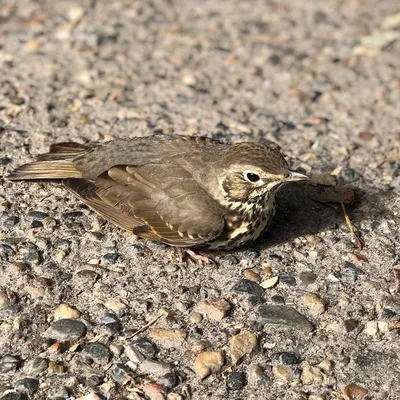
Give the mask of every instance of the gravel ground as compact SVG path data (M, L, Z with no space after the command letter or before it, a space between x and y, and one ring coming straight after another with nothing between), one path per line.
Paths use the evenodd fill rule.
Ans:
M8 399L262 399L399 399L400 189L400 10L398 0L254 1L57 1L1 0L0 11L0 176L48 149L56 141L103 141L118 137L143 136L157 132L206 135L225 140L271 140L283 148L294 169L311 174L318 183L348 185L357 194L355 204L346 206L351 220L364 245L360 251L349 232L340 205L317 202L305 185L292 185L281 192L279 210L272 228L255 245L229 253L213 253L217 266L178 262L174 249L132 236L108 224L70 195L59 183L12 183L0 177L0 399Z

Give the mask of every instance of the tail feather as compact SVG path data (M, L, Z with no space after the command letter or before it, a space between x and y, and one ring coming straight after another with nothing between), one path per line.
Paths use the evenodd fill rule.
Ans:
M60 143L60 144L51 145L50 152L38 156L37 161L23 165L11 172L6 178L10 180L25 180L48 179L81 178L82 174L75 166L73 162L74 158L85 151L86 147L82 145L74 143Z

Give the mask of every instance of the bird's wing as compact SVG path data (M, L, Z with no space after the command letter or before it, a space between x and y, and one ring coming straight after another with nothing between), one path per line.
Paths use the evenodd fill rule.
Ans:
M95 193L82 199L86 203L112 222L129 229L141 236L159 240L168 244L182 247L195 245L211 240L220 234L224 226L224 220L221 208L197 182L193 180L191 174L178 166L165 164L148 164L141 166L116 166L101 174L95 181Z

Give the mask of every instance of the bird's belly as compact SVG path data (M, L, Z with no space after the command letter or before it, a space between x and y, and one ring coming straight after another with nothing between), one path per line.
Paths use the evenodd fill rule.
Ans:
M254 212L249 215L234 214L226 218L227 226L223 234L215 240L207 244L209 249L217 249L219 248L230 249L241 246L249 241L257 239L260 235L269 225L275 213L275 203L274 198L270 198L259 210L259 212Z

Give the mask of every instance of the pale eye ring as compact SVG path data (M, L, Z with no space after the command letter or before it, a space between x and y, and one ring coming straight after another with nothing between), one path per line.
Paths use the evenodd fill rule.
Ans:
M250 182L251 183L255 183L259 182L261 178L260 177L258 174L252 171L244 171L243 175L246 181Z

